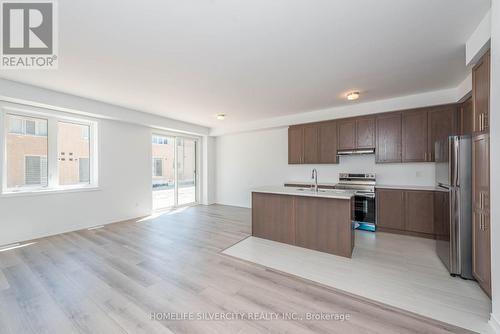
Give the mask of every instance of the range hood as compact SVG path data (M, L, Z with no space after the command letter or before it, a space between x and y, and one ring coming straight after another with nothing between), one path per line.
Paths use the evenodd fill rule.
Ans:
M350 155L358 155L369 154L373 154L375 153L375 149L373 148L369 149L364 149L346 150L338 150L337 155L341 156Z

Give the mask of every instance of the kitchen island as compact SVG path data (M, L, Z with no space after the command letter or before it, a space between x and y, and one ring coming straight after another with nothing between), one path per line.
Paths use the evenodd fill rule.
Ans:
M354 191L321 189L317 191L306 188L299 188L279 186L269 186L252 190L252 236L267 239L350 258L354 247L354 231L352 227Z

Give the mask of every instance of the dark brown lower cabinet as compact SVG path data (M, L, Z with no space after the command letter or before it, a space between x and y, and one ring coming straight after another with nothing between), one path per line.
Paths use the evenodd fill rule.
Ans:
M271 240L346 257L351 257L354 245L354 231L352 227L353 209L353 200L286 195L252 192L252 236Z
M407 231L427 234L432 235L434 234L434 192L430 191L405 191L405 228Z
M423 191L384 189L377 189L377 228L381 231L404 234L429 238L435 238L434 229L434 191Z
M252 193L252 235L258 237L289 244L295 244L295 235L293 217L294 205L293 196L285 196L273 194L261 193Z
M296 245L302 247L347 257L351 256L354 244L353 240L354 234L351 224L336 224L334 220L349 222L351 219L351 201L345 200L337 200L333 201L330 199L306 197L296 197L296 214L295 218L296 234Z
M382 189L377 191L376 195L377 207L377 213L378 217L377 222L377 227L382 228L398 230L404 230L404 192L400 190L390 190Z
M491 252L490 217L490 159L489 134L484 134L473 137L472 154L473 165L472 172L473 176L472 180L473 200L473 275L486 293L491 297Z

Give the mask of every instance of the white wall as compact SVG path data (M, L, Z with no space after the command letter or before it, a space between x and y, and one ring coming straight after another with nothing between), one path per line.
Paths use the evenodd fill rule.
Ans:
M491 37L491 94L490 117L490 134L491 140L490 144L491 164L490 168L491 170L491 196L490 200L491 206L491 215L492 277L492 292L493 306L491 323L500 334L500 205L500 178L498 174L500 170L500 0L493 0L492 4L491 15L492 32Z
M274 129L220 136L216 138L216 202L221 204L251 207L250 192L252 188L267 185L277 185L282 184L286 181L301 181L310 182L312 168L318 168L318 182L337 182L339 172L377 172L377 183L382 184L407 185L434 185L434 171L435 167L433 163L400 164L376 164L374 155L351 157L341 157L339 165L288 165L288 135L287 128Z
M151 214L152 193L151 188L151 129L146 127L108 120L99 121L99 149L100 171L99 176L100 190L79 192L29 195L9 197L0 197L0 245L8 244L40 237L119 221Z

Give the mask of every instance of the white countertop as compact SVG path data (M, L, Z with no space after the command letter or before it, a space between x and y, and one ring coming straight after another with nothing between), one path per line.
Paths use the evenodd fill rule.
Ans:
M400 185L381 185L377 184L375 187L379 189L385 189L406 190L413 190L430 191L434 191L443 190L435 186L430 186Z
M443 189L433 185L432 186L410 185L396 185L380 184L376 184L375 188L382 189L406 190L435 191L443 191ZM288 181L283 184L287 184L303 186L305 188L310 188L312 183L311 182L297 181ZM318 186L334 187L338 183L325 182L318 182ZM294 189L293 187L290 189Z
M253 189L252 188L252 192L277 194L298 196L315 197L323 198L340 199L351 199L354 195L354 191L345 190L327 189L321 189L317 192L310 190L309 187L301 188L278 186L265 186Z

